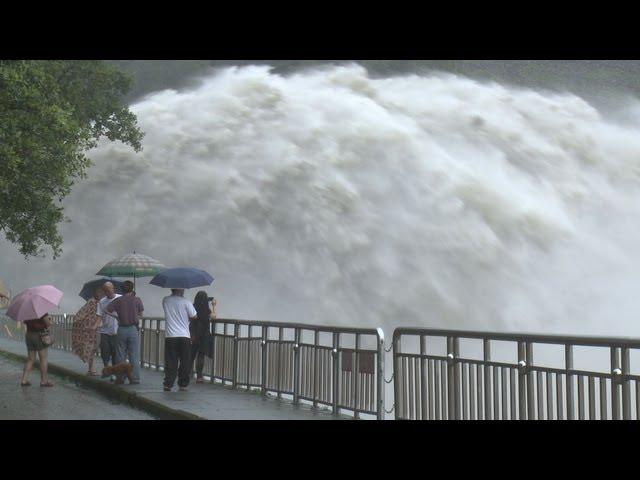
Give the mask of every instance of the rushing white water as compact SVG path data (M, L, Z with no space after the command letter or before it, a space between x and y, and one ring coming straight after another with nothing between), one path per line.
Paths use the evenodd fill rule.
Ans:
M12 245L1 242L0 276L16 291L34 284L53 283L67 292L61 309L71 311L80 306L79 288L107 261L135 249L171 266L200 266L217 277L210 291L219 298L219 314L228 317L375 326L414 325L478 329L640 335L640 227L640 108L630 99L623 123L611 119L577 96L519 89L452 76L432 75L370 79L364 69L351 65L278 77L262 67L228 68L211 75L197 88L186 92L162 91L147 97L133 108L146 135L142 154L119 144L104 145L90 154L95 164L64 204L72 223L64 224L65 253L58 261L33 259L25 263ZM160 288L138 285L148 313L160 314Z

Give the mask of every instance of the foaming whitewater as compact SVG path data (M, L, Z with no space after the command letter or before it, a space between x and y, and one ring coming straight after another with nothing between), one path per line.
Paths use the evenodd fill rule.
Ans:
M162 91L149 96L133 107L146 134L142 154L120 144L106 144L90 153L95 164L64 204L71 222L64 225L65 254L58 260L33 259L25 263L14 247L2 242L2 275L15 291L39 283L53 283L67 292L61 309L71 312L80 306L79 287L109 260L135 249L171 266L200 266L217 277L210 292L219 298L219 314L227 317L384 327L388 334L398 325L505 330L640 335L640 297L640 113L635 100L630 100L624 123L613 121L577 95L533 91L440 74L372 79L357 65L279 76L262 67L231 68L214 72L192 91ZM159 314L163 290L147 285L138 286L148 314Z

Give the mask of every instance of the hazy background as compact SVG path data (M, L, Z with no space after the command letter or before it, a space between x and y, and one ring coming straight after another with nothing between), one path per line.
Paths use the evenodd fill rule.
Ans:
M362 60L356 63L365 66L372 77L380 77L410 74L423 74L435 71L450 72L481 80L490 80L528 87L571 91L578 94L592 94L596 97L614 97L621 93L640 94L640 62L625 60L584 60L578 61L532 60ZM213 68L247 65L268 65L273 67L274 73L285 74L326 65L345 65L353 62L342 60L182 60L116 60L110 62L135 75L136 83L128 98L133 101L150 92L167 88L180 88L193 84L193 78L207 73Z
M389 335L396 324L478 329L638 335L640 255L635 251L640 238L640 145L639 62L623 61L333 61L114 61L138 79L129 99L146 135L140 155L116 143L90 152L95 165L64 203L71 223L64 225L64 255L59 259L22 259L14 247L0 240L0 276L15 293L34 284L52 283L65 290L62 311L75 311L82 303L76 292L106 261L135 249L171 266L193 265L207 269L217 278L209 292L219 298L219 314L228 317L385 327ZM163 291L140 280L138 290L150 314L159 314Z

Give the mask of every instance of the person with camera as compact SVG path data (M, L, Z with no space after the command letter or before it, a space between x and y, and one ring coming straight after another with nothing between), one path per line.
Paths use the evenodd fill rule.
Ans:
M207 352L207 346L205 342L210 341L210 321L217 318L216 308L217 302L214 297L208 297L206 291L199 291L196 295L193 304L197 314L196 318L191 321L189 327L191 338L191 343L192 373L193 371L193 365L195 362L196 378L196 384L204 383L203 373L205 352ZM210 301L211 309L209 306Z

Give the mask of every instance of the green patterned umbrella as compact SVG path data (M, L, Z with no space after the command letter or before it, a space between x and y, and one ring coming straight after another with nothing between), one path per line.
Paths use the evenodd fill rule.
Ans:
M102 269L96 274L111 277L133 277L134 283L136 278L153 276L167 268L155 259L142 254L138 254L134 252L126 255L119 258L112 260L102 267Z

